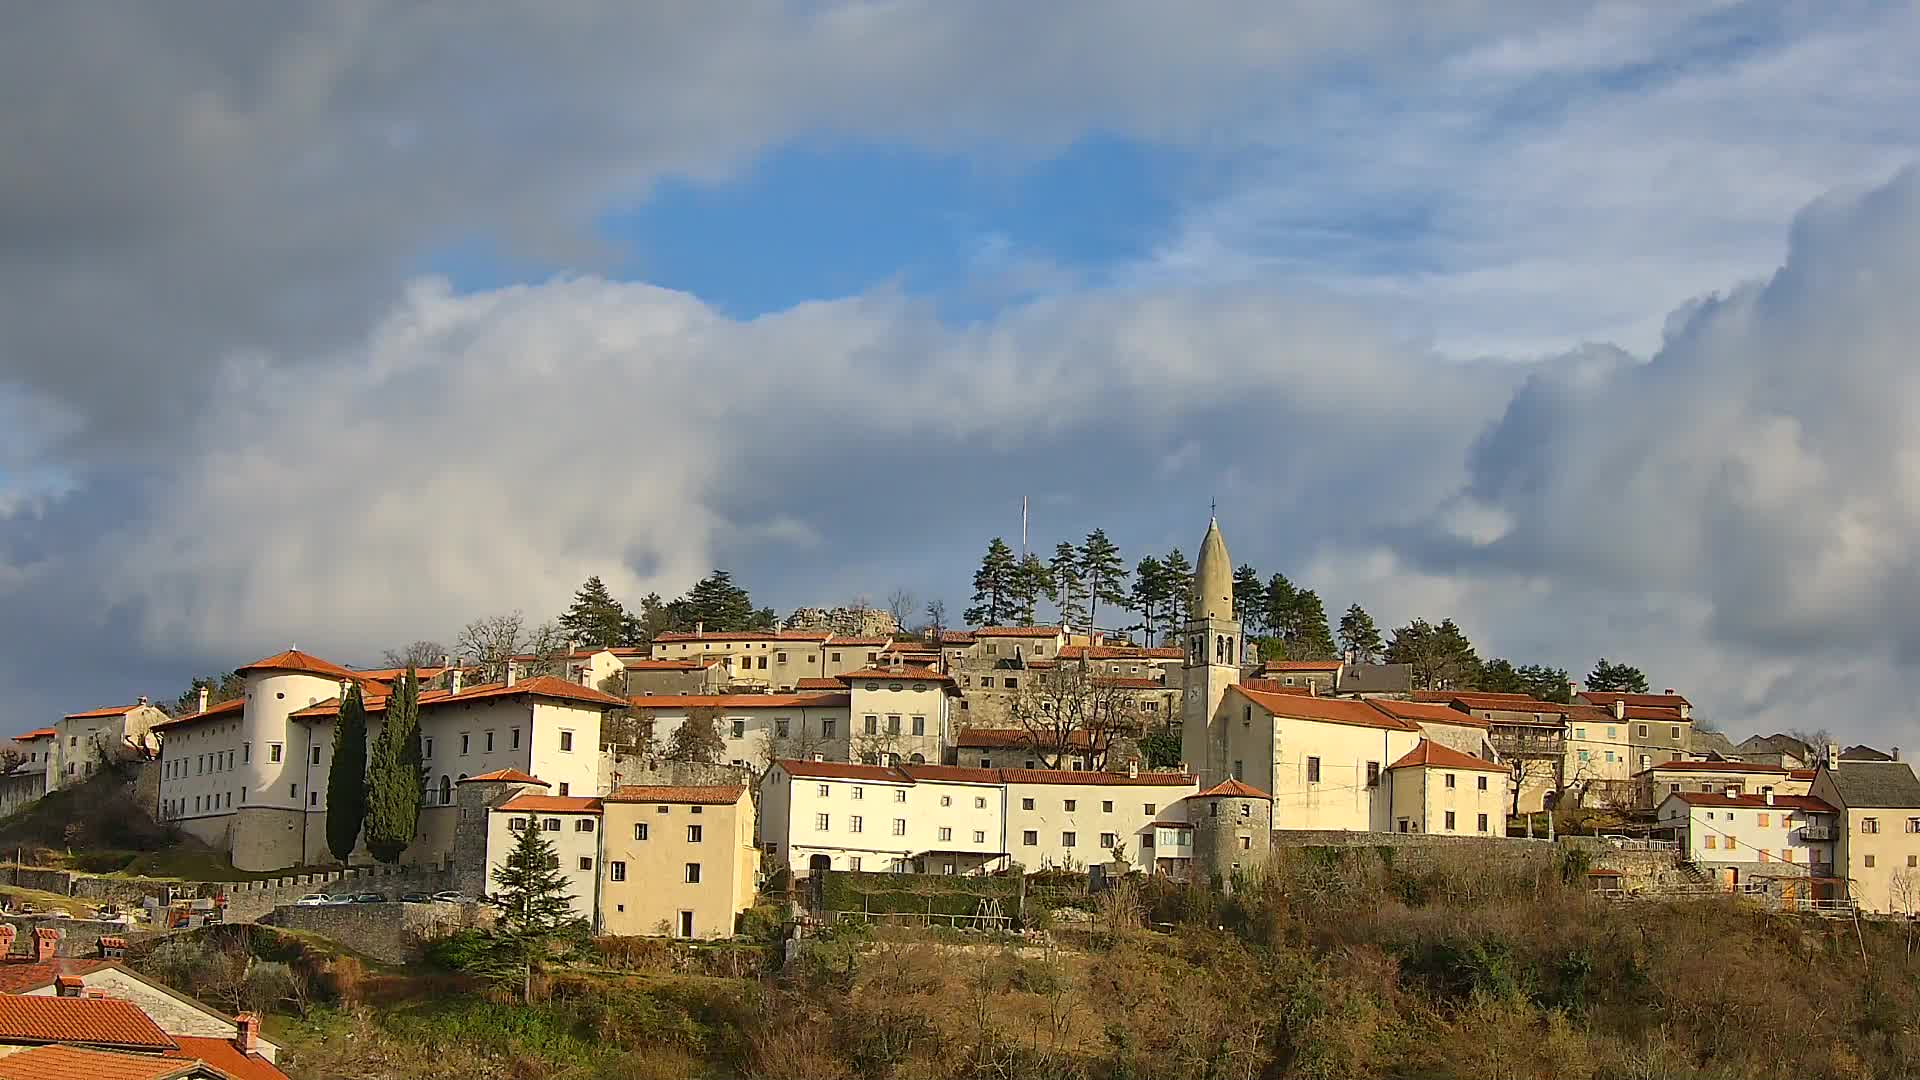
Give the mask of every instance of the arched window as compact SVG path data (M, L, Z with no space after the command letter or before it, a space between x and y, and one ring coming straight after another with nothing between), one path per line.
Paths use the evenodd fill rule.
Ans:
M1226 663L1226 638L1223 636L1217 636L1215 640L1215 654L1216 662L1221 663Z
M450 804L452 793L452 782L448 776L444 774L440 777L439 792L439 800L442 805Z
M1227 662L1232 665L1237 662L1235 654L1236 650L1236 639L1230 636L1226 640Z
M922 765L926 763L923 753L915 753L911 755L910 762L916 765Z

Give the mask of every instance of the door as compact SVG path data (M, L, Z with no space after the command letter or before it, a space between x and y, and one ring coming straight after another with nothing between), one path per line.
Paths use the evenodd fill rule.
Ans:
M827 871L831 869L831 857L824 854L813 854L809 860L809 872Z
M694 912L683 910L678 913L679 917L678 936L682 938L694 938Z
M1719 872L1720 878L1720 886L1724 892L1732 892L1736 890L1737 884L1737 869L1729 867L1723 869Z

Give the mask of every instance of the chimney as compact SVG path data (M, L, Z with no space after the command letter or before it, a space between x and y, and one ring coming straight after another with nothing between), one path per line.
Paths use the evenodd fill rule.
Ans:
M459 662L451 667L449 675L449 686L450 694L457 695L463 690L463 673L464 657Z
M696 621L694 633L696 638L704 636L704 621Z
M1128 776L1131 779L1137 779L1139 775L1139 763L1137 759L1130 759L1127 766Z
M1578 680L1568 679L1567 684L1570 699L1577 697L1580 693L1580 684Z
M584 687L592 688L592 675L590 665L582 664L579 669L580 675L580 684Z
M0 958L10 954L18 931L12 924L0 923Z
M137 700L137 704L142 707L146 707L150 704L148 696L143 694L138 696Z
M1769 786L1763 789L1764 800L1766 805L1770 807L1775 805L1775 793L1773 787Z
M205 685L201 685L198 691L198 712L204 713L208 707L210 686Z
M56 996L64 998L70 998L87 996L84 982L79 976L67 975L60 975L55 979Z
M260 1024L259 1014L251 1012L242 1012L235 1015L236 1032L233 1040L235 1047L244 1054L252 1054L257 1052Z
M1664 689L1662 693L1666 696L1676 696L1677 692L1676 688L1669 687Z
M1897 762L1901 761L1899 747L1895 746L1891 748L1890 755L1892 761Z
M351 685L348 679L340 679L337 685L338 700L343 707L350 691Z
M1841 766L1839 749L1838 745L1829 743L1825 749L1825 758L1828 768L1837 770Z
M516 685L517 677L517 672L514 664L510 658L506 663L505 684L509 689Z
M42 926L34 931L35 945L35 958L37 963L51 963L55 958L61 935L61 930Z
M1617 720L1625 720L1625 703L1623 699L1616 698L1612 706L1614 715Z

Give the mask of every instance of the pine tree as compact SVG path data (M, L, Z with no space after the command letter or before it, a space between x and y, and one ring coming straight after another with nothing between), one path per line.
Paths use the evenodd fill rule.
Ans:
M1087 614L1081 553L1071 542L1061 541L1056 547L1054 555L1048 567L1051 586L1048 596L1055 606L1061 622L1066 625L1084 624Z
M1471 644L1450 618L1437 627L1416 618L1407 625L1395 630L1386 650L1386 658L1389 663L1406 663L1412 668L1412 684L1417 690L1457 690L1477 685L1481 666Z
M1051 573L1046 563L1042 562L1036 554L1029 553L1017 564L1013 577L1013 604L1018 625L1030 626L1035 624L1039 600L1049 594Z
M368 764L367 721L360 684L351 684L340 706L335 727L327 790L326 835L329 850L340 863L347 863L356 846L367 814L369 800L367 769Z
M1087 536L1081 550L1081 569L1091 601L1089 613L1089 626L1097 616L1100 604L1104 602L1113 607L1124 608L1128 600L1126 588L1128 574L1118 549L1101 529L1096 529Z
M1001 537L995 537L990 543L980 567L974 576L974 605L963 612L963 619L970 625L984 627L1006 625L1012 621L1015 611L1014 603L1015 575L1019 567L1014 554Z
M1232 584L1234 609L1248 638L1258 636L1266 629L1265 592L1258 571L1250 564L1244 564L1236 569Z
M1380 654L1383 648L1382 638L1371 616L1359 604L1352 604L1343 616L1339 630L1340 641L1344 649L1355 654L1355 660L1359 663L1372 663Z
M1155 621L1161 618L1170 601L1169 584L1164 564L1156 557L1149 555L1142 558L1135 568L1131 597L1133 609L1141 614L1146 644L1151 648L1155 643Z
M1283 573L1275 573L1267 584L1263 599L1263 624L1268 633L1280 642L1288 659L1302 659L1296 652L1301 635L1301 626L1298 609L1298 592Z
M1539 665L1523 665L1515 672L1528 693L1536 699L1561 704L1571 704L1570 676L1568 670Z
M774 629L775 620L771 609L754 609L748 590L734 583L729 571L716 570L695 585L687 594L668 605L670 620L675 630L690 631L702 626L708 632L731 632Z
M1190 619L1193 605L1194 569L1178 547L1172 549L1163 561L1166 577L1169 600L1169 607L1166 620L1170 630L1178 630Z
M1647 678L1638 668L1623 663L1619 664L1612 663L1602 657L1587 677L1587 686L1589 690L1605 692L1649 693L1649 684Z
M657 592L651 592L641 600L641 611L638 618L637 635L640 643L651 642L658 634L670 631L673 627L672 616L669 610L669 606Z
M589 578L577 592L569 610L559 618L558 623L565 636L580 646L612 647L641 643L642 627L611 594L600 577L596 575Z
M369 849L377 860L390 864L397 861L416 836L419 806L424 795L425 785L418 717L418 680L416 670L411 669L393 686L381 732L374 742L368 769L368 807L365 838Z
M1287 646L1289 658L1303 660L1335 660L1336 649L1322 602L1314 590L1299 590L1295 595L1294 616L1297 638Z
M581 933L580 919L572 909L572 897L553 845L543 836L538 817L529 817L503 863L491 871L496 890L486 898L499 910L498 918L491 933L493 948L478 970L501 981L513 978L520 983L522 1004L531 1004L532 974L551 953L554 942L566 933Z

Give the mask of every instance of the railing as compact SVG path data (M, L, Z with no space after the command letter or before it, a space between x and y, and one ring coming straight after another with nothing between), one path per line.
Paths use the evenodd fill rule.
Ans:
M1604 834L1599 838L1609 846L1618 850L1639 851L1662 851L1675 849L1677 842L1670 840L1663 840L1644 837L1634 837L1618 834Z
M1833 831L1831 826L1821 825L1803 825L1800 830L1802 840L1810 842L1825 842L1833 839Z

